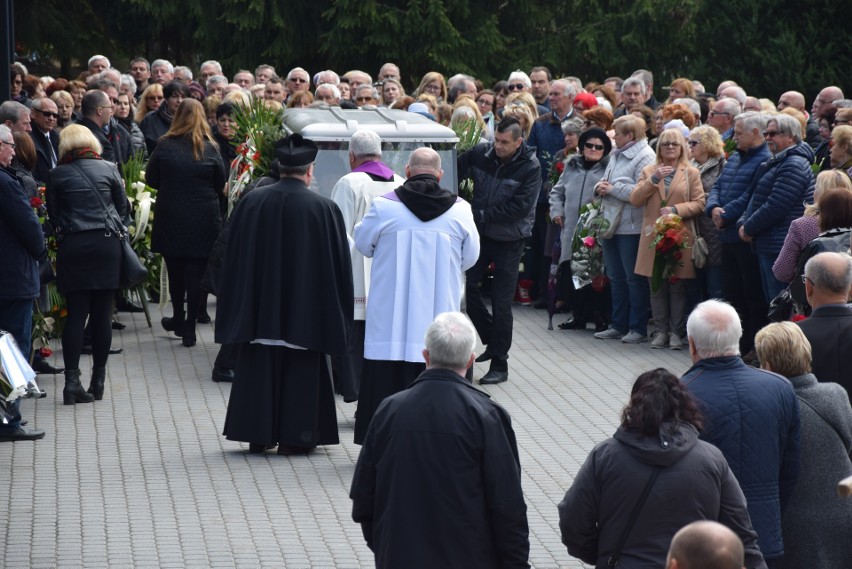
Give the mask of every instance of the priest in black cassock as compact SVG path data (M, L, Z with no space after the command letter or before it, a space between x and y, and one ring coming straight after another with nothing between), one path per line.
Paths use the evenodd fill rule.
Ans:
M336 203L308 189L313 177L317 146L296 133L281 140L276 148L281 178L278 183L257 189L242 198L232 214L217 304L216 343L239 343L239 351L223 434L230 440L248 442L250 452L261 452L278 446L278 454L306 454L319 445L339 444L333 386L326 355L347 355L353 326L353 289L349 244L342 215Z

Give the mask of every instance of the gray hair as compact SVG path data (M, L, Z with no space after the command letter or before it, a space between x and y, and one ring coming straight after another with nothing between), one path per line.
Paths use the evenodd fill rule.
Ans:
M111 65L110 60L105 56L97 54L90 57L87 63L87 67L91 67L92 63L100 59L104 60L106 63L106 67L110 69Z
M741 105L734 99L727 97L718 100L713 107L713 111L718 107L722 112L729 113L734 120L742 111Z
M369 89L371 94L372 99L376 100L380 100L380 96L378 90L370 84L362 84L358 86L355 92L355 97L357 98L359 92Z
M226 85L229 83L228 79L222 75L215 75L210 77L209 77L205 86L207 90L210 90L211 86L219 84Z
M701 112L699 103L694 99L687 97L679 98L673 101L674 104L682 104L688 107L691 113L694 115L700 116Z
M732 98L738 102L742 108L745 104L747 96L745 90L741 87L737 85L733 85L725 88L723 91L729 91L728 97Z
M4 124L0 124L0 138L5 142L8 140L13 138L12 132L10 128Z
M349 151L355 158L372 157L382 158L382 139L376 132L368 130L357 130L350 139L349 147Z
M261 64L256 67L254 74L256 75L259 74L262 70L267 70L272 72L273 76L277 75L276 71L274 67L268 64Z
M718 300L708 300L697 305L690 315L687 322L687 334L693 340L697 354L701 359L739 355L739 341L743 332L739 316L734 308L728 303Z
M212 65L216 68L217 72L217 74L222 74L222 67L220 63L218 61L214 60L209 60L205 61L201 64L200 69L208 65Z
M5 123L6 121L10 121L16 125L21 119L22 113L30 114L30 109L22 103L15 101L4 101L0 106L0 123Z
M737 115L735 118L735 123L740 123L743 129L750 131L757 130L762 133L763 129L766 127L769 117L761 113L753 111L749 111Z
M530 78L524 71L520 70L516 70L509 74L508 82L510 83L514 80L522 81L527 88L531 88L532 83Z
M623 92L629 87L633 87L638 86L642 95L645 96L647 92L645 83L640 77L632 76L624 81L622 85L621 91Z
M135 93L137 88L135 81L132 75L128 74L122 74L120 77L120 81L121 85L127 85L131 89L131 93Z
M779 132L785 135L793 138L796 143L800 143L802 140L802 136L801 123L795 117L782 113L770 115L767 124L773 122L777 124Z
M341 94L339 88L335 85L331 83L322 83L316 88L315 92L315 96L317 96L320 89L331 89L332 95L335 99L341 99Z
M846 294L852 286L852 257L844 253L830 252L824 252L811 257L805 265L804 274L812 283L814 287L823 290L836 294ZM838 261L841 259L845 260L845 271L838 271L839 267L831 261Z
M654 81L653 74L651 71L644 69L638 69L632 73L630 77L638 77L644 82L646 86L652 86Z
M168 71L169 75L174 73L174 66L168 60L162 59L155 59L151 64L151 69L159 67L165 67Z
M558 86L562 86L563 95L570 98L575 98L577 93L576 88L572 82L567 79L557 79L551 83L551 88Z
M189 81L193 81L193 74L191 70L186 66L178 66L174 68L174 73L176 73L180 72L186 74Z
M476 332L469 320L461 312L447 312L438 315L427 329L425 337L425 345L430 357L430 367L457 370L466 368L475 347Z
M584 120L578 116L574 116L561 122L561 129L564 135L566 135L569 133L579 134L582 132L584 125Z
M340 83L340 79L338 74L332 70L324 70L317 74L316 81L320 86L324 84L328 84L336 87ZM337 98L339 98L339 89L338 91Z
M53 100L47 97L42 97L33 100L32 104L31 109L40 111L43 110L43 107L48 101L53 102Z
M288 72L286 79L289 81L291 80L294 73L297 72L301 72L305 73L306 78L309 82L311 79L311 77L307 70L303 68L299 67L295 67Z
M574 86L575 90L575 94L583 89L583 83L578 77L574 76L568 76L561 79L568 82Z

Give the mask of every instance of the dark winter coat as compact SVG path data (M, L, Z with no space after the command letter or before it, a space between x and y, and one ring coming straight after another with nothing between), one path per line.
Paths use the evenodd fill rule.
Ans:
M32 140L36 150L36 164L32 171L32 176L39 182L43 184L47 182L52 165L54 159L58 160L58 154L59 134L54 130L48 131L47 136L33 124L33 130L28 134Z
M547 205L549 201L549 192L543 189L552 163L557 153L565 148L564 135L561 126L563 120L575 115L572 108L568 115L561 120L551 111L537 118L533 124L527 143L536 149L536 156L539 161L541 170L542 188L538 200L538 205Z
M93 230L115 231L127 212L127 201L122 180L114 163L104 160L89 158L79 158L67 163L59 164L51 173L46 188L46 203L50 219L58 236L62 237L79 232Z
M171 126L172 121L170 116L167 111L167 101L163 101L159 109L150 112L146 114L139 126L144 136L145 143L147 147L149 156L153 153L155 148L161 137L167 133Z
M745 545L747 568L765 567L748 514L744 496L722 453L715 447L698 439L698 432L691 424L670 422L662 424L659 436L647 436L631 429L619 428L613 437L597 445L580 468L571 487L558 507L562 540L571 555L599 568L606 567L635 506L655 468L661 471L622 549L619 568L663 568L672 536L682 527L696 520L713 520L727 526L738 535Z
M698 399L705 418L705 428L700 438L714 445L722 451L739 483L748 503L748 510L764 558L771 559L783 556L783 541L781 533L781 515L796 483L799 470L800 431L798 404L791 383L777 374L749 367L737 356L702 359L683 375L682 380L691 393Z
M766 255L776 255L780 252L791 223L804 213L804 202L812 202L815 180L811 167L813 160L813 150L805 143L799 143L774 156L762 164L756 175L751 199L746 210L737 225L743 226L746 234L754 238L755 253Z
M740 243L736 223L748 206L752 181L760 165L771 156L767 145L764 143L757 147L742 151L738 149L731 153L721 174L716 181L708 195L705 210L707 217L712 217L712 212L717 206L722 208L726 211L722 216L725 224L723 228L717 231L719 239L722 243Z
M523 143L516 153L505 163L495 155L492 143L480 143L458 158L459 180L473 178L474 185L472 207L475 222L481 237L506 242L519 240L531 235L536 203L541 185L541 173L534 149Z
M45 245L43 233L37 217L24 194L20 181L9 168L0 167L0 242L0 249L3 259L0 263L0 300L18 300L33 299L39 296L39 277L37 260L45 254Z
M435 569L457 569L528 568L529 541L526 509L521 486L521 472L516 441L508 413L459 375L447 369L428 369L407 389L385 399L379 407L368 430L354 474L350 496L353 500L353 520L361 524L366 542L375 554L377 568Z
M812 349L812 373L821 381L836 382L845 388L852 399L852 366L849 361L849 354L852 349L852 306L848 305L827 305L814 309L810 317L797 323L800 327L809 341Z
M801 459L804 466L782 519L785 553L780 566L785 569L795 569L807 567L832 568L847 567L852 561L852 543L849 539L849 530L852 526L852 504L838 497L835 490L837 482L852 475L852 410L847 394L842 387L834 383L818 382L813 373L789 378L799 400L801 423Z
M165 256L180 257L207 258L222 226L218 195L223 191L226 180L226 175L219 152L211 143L205 142L202 158L197 161L193 154L191 142L185 138L167 138L159 142L151 156L146 171L146 182L158 191L154 212L154 220L152 238L152 250Z

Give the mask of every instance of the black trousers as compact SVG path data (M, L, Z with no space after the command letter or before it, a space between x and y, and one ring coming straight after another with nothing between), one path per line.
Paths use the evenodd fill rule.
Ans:
M738 243L722 243L723 292L725 299L732 304L740 316L743 326L743 335L740 341L741 354L745 355L754 348L754 338L757 332L764 326L769 323L767 315L768 306L764 295L758 260L749 243L742 242Z
M466 292L467 312L481 339L492 355L491 368L500 371L508 371L508 353L512 343L513 322L512 305L519 269L520 260L524 250L524 239L504 242L482 237L480 255L476 264L467 271L467 281ZM480 286L492 261L495 265L491 287L491 312L485 307Z
M79 362L82 351L84 328L88 317L91 336L93 367L102 367L106 365L112 338L112 331L111 327L114 290L80 290L65 293L68 314L62 336L63 358L65 368L71 370L79 369Z
M207 258L171 257L165 257L169 280L169 291L173 308L173 315L176 322L186 322L188 327L194 332L195 324L200 304L201 282L207 263ZM186 306L184 309L184 298L186 298Z

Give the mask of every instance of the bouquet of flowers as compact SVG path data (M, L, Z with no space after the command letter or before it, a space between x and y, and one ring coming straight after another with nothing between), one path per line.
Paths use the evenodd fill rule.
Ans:
M41 299L34 302L31 331L32 349L31 358L37 352L44 358L50 357L53 353L51 346L51 339L61 337L62 330L67 316L67 310L64 297L58 290L55 282L51 282L44 286ZM38 195L30 198L30 204L44 230L48 260L55 271L58 242L50 224L44 199L46 191L45 187L38 187Z
M156 202L157 190L147 185L145 179L144 164L141 153L137 153L122 165L122 173L125 183L125 189L129 202L134 206L134 217L129 228L129 233L131 237L131 245L142 263L148 269L148 276L144 286L158 298L162 299L162 291L166 291L168 287L161 284L163 262L161 256L151 250L151 239L154 217L153 207Z
M581 208L577 226L574 232L572 243L571 267L575 289L579 289L590 284L598 293L604 289L608 281L604 267L602 246L598 235L609 227L609 222L601 214L601 199L597 197Z
M682 267L683 250L688 247L687 236L687 231L680 216L671 213L658 217L653 227L646 228L649 233L653 231L654 235L650 247L654 249L655 254L651 282L652 293L658 291L664 279L674 284L678 279L674 275L678 267Z
M556 184L564 171L565 165L564 159L556 159L551 165L549 172L548 179L551 188L556 185Z
M276 142L285 136L282 121L282 113L267 106L263 100L255 99L247 106L239 105L235 107L234 119L237 124L233 141L242 141L236 148L237 156L230 165L230 171L228 180L229 214L245 187L254 180L266 175L274 158L274 147Z

